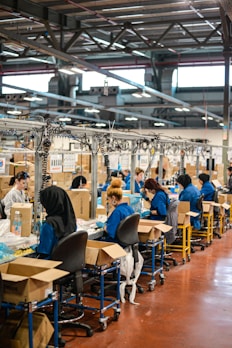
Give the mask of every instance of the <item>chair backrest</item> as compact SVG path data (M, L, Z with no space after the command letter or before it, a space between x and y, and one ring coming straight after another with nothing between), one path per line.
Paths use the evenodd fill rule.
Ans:
M196 205L197 209L201 211L202 213L203 209L203 206L204 194L200 194L202 195L198 198Z
M218 190L215 190L214 193L213 197L213 201L217 203L219 202L218 195Z
M139 213L135 213L133 214L128 216L120 222L120 223L117 229L116 234L117 238L122 245L124 246L133 245L139 242L138 233L138 226L140 218L140 214Z
M176 237L175 236L177 232L178 222L178 209L179 201L176 199L172 199L170 202L170 203L167 210L167 215L165 221L166 224L172 226L172 230L169 230L171 231L165 233L165 237L168 244L169 244L173 243Z
M85 263L85 254L87 241L88 237L88 233L85 231L78 231L73 233L62 239L54 250L51 256L51 260L62 261L62 264L58 268L72 273L76 272L84 267Z

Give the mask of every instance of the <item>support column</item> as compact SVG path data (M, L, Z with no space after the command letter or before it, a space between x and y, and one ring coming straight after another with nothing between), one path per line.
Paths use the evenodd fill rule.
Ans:
M223 120L224 124L223 133L223 157L222 157L225 167L227 167L228 161L228 150L229 144L230 124L230 85L229 81L230 75L230 62L231 60L229 51L225 51L227 52L224 52L225 66L225 74L224 95L224 100L223 115L224 119ZM224 170L224 181L226 184L227 180L227 172L228 171Z

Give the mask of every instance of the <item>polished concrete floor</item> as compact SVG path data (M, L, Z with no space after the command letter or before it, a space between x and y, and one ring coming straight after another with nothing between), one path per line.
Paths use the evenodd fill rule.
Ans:
M136 300L140 305L133 305L127 302L121 305L121 313L117 322L109 320L106 331L101 331L99 327L99 313L86 313L85 321L93 327L94 333L92 337L81 337L81 330L66 329L61 332L66 342L65 348L90 348L95 347L120 348L129 347L138 348L142 347L151 348L232 348L232 230L228 230L221 239L215 238L212 244L203 251L200 250L191 255L191 261L177 266L171 266L169 271L165 271L165 281L163 286L158 281L153 292L148 290L147 283L150 279L146 276L141 276L139 282L144 286L145 292L136 294ZM174 255L178 258L178 253Z

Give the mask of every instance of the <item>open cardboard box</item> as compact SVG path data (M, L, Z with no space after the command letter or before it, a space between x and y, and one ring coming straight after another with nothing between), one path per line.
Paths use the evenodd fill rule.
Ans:
M178 205L178 224L181 225L189 225L190 223L190 217L196 217L200 214L195 212L190 211L190 202L186 201L180 201Z
M120 244L101 241L92 240L88 240L87 243L86 249L85 260L86 264L93 265L101 266L104 265L109 265L115 260L121 257L126 256L125 250L119 245Z
M10 315L8 316L6 320L3 324L0 329L0 347L17 348L29 348L28 325L28 317L26 312L18 311L11 311ZM45 313L35 312L33 314L33 348L46 348L53 334L54 329Z
M3 281L3 301L4 301L16 304L20 302L25 302L40 301L48 297L49 293L53 292L53 281L62 277L68 274L68 272L54 268L63 262L24 257L20 257L13 261L6 263L0 265L0 270Z
M173 227L163 223L165 222L163 221L155 220L141 219L139 223L138 228L139 240L142 242L146 242L149 240L156 241L160 238L162 233L164 233L169 232L172 228Z
M214 206L219 206L221 205L213 201L204 201L202 202L203 206L203 213L207 213L212 214L214 210Z

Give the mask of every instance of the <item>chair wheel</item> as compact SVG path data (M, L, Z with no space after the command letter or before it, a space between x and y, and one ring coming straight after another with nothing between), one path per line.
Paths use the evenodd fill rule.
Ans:
M93 335L93 330L91 329L87 329L87 337L92 337Z

